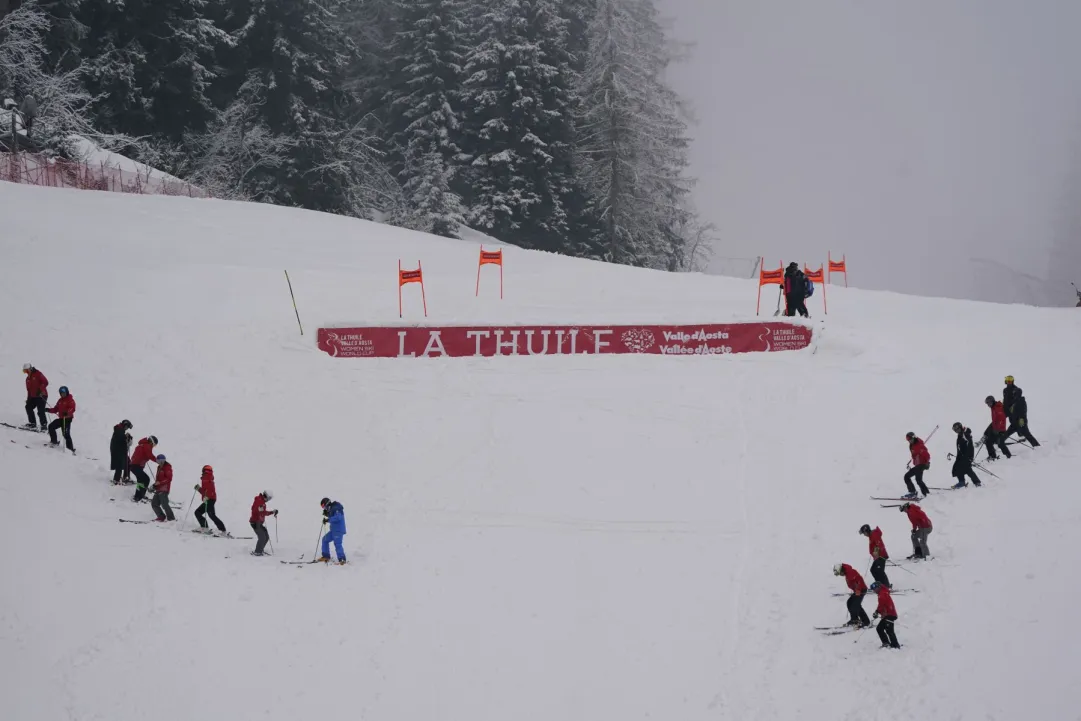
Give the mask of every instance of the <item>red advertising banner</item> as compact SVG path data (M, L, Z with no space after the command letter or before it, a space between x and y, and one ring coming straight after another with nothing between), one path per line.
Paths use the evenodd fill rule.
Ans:
M446 357L479 357L530 355L643 354L680 356L799 350L810 346L812 329L805 326L778 322L725 324L611 326L463 326L319 328L317 338L319 349L337 358Z

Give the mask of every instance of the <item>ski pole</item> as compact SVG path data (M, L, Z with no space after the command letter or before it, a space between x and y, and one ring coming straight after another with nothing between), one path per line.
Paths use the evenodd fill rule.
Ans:
M277 516L275 516L275 539L276 543L279 539L278 538L278 531Z
M900 564L895 563L891 561L891 565L892 565L903 570L911 575L916 575L916 574L909 570L907 568Z
M188 507L185 514L184 518L181 523L178 527L178 532L183 529L183 528L186 523L187 518L194 500L195 494L199 491L194 491Z

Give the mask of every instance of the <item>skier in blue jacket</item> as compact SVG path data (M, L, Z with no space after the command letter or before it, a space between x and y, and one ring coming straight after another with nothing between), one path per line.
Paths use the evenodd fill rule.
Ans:
M322 541L322 556L319 560L323 562L330 562L330 544L333 540L339 565L345 565L346 557L343 547L342 539L346 532L346 526L343 506L338 502L332 501L328 498L322 498L321 505L325 519L324 523L329 525L329 532L324 535Z

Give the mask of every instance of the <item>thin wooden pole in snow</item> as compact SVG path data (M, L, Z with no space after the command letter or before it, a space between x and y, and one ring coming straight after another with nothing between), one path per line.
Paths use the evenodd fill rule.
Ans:
M292 301L298 322L298 325L300 329L300 333L303 337L303 330L296 304L290 278L289 278L287 270L284 270L287 281Z

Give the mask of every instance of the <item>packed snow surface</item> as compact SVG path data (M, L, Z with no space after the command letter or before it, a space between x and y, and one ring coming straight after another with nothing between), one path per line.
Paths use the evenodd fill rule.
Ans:
M1078 595L1081 313L827 288L830 314L822 318L820 290L811 300L818 350L708 357L612 356L340 360L315 350L315 328L328 323L397 324L396 267L423 261L431 322L714 322L754 318L754 282L623 268L507 248L504 302L491 275L474 298L477 246L338 217L261 205L0 185L0 372L0 421L24 422L21 364L32 361L79 402L73 433L79 457L43 447L44 437L0 426L0 650L2 719L451 719L461 721L649 719L1075 719L1081 636L1073 619ZM881 650L874 632L826 637L812 628L845 622L844 585L830 570L842 560L865 572L869 559L860 524L880 525L895 561L911 553L905 516L868 498L902 493L908 429L931 438L930 486L947 487L955 419L982 433L990 418L982 398L1000 392L1007 372L1024 389L1039 447L995 464L984 488L934 493L923 505L934 523L931 562L887 568L896 587L921 591L896 596L901 651ZM117 518L151 519L151 510L107 482L111 425L132 419L136 436L157 435L176 472L172 493L185 527L119 524ZM234 535L252 535L246 519L255 493L271 488L273 558L251 557L252 541L199 537L186 510L203 463L216 468L220 515ZM279 564L314 554L323 495L342 501L347 515L347 567ZM283 273L288 268L305 328L300 336ZM407 294L407 320L421 321L418 299ZM763 316L772 316L776 295L767 288Z

